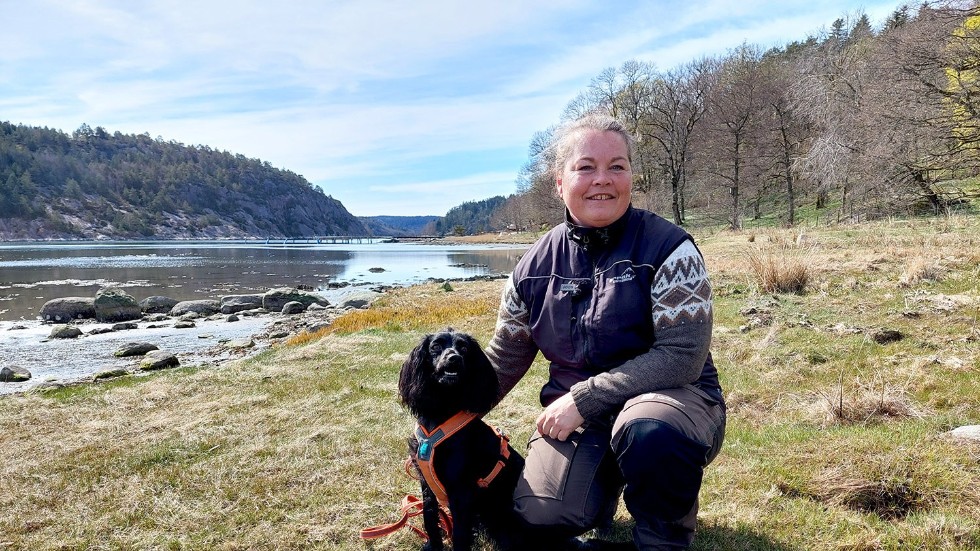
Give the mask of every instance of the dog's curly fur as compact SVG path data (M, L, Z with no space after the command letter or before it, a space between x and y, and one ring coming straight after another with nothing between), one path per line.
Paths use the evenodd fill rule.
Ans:
M506 465L487 488L478 487L477 480L487 475L495 465L500 455L500 439L496 432L481 420L477 419L440 444L436 455L434 468L448 495L450 513L453 519L452 541L454 550L470 550L475 529L482 525L487 535L502 549L516 549L524 547L516 542L518 521L513 509L512 493L524 464L524 458L512 448ZM401 401L427 431L432 430L461 410L485 415L497 401L499 386L495 371L476 340L471 335L450 329L425 336L405 361L400 372L399 387ZM439 526L437 499L423 477L419 476L422 485L424 526L429 538L425 550L443 549L442 536ZM414 436L408 440L414 462L419 443Z

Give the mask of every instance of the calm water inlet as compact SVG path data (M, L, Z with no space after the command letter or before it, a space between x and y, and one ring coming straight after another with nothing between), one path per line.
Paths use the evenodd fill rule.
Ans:
M0 244L0 321L36 320L42 304L51 299L72 296L93 297L99 289L112 285L121 287L138 300L155 295L164 295L179 300L218 298L224 295L263 292L274 287L306 285L324 292L336 284L360 286L416 284L432 278L449 279L510 272L527 247L522 245L433 245L409 243L384 243L301 245L270 244L251 242L168 242L145 242Z

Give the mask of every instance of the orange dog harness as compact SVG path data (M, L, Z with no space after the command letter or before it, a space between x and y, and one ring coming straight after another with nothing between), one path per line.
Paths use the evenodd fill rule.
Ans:
M419 443L417 454L415 458L420 471L426 482L435 494L439 503L448 508L448 497L444 487L436 474L434 466L434 459L437 446L463 428L472 421L479 418L478 414L470 412L460 412L455 415L431 431L426 431L421 425L417 426L415 433ZM508 438L498 428L492 427L500 438L500 455L497 462L489 474L477 481L479 487L486 488L505 466L509 456Z
M415 433L419 443L418 451L414 458L421 474L434 493L440 505L439 512L439 520L443 530L448 534L452 535L452 518L448 511L448 498L445 489L435 472L434 463L435 452L438 445L480 416L470 412L460 412L431 431L427 431L418 425ZM409 518L422 514L422 501L415 496L409 495L402 500L402 518L394 523L362 529L360 535L364 539L375 539L392 533L406 526L424 540L428 539L426 533L419 528L408 523ZM503 469L510 455L508 444L509 438L496 427L492 427L500 438L500 455L497 462L489 474L477 481L479 487L486 488ZM406 463L406 471L410 469L411 457Z

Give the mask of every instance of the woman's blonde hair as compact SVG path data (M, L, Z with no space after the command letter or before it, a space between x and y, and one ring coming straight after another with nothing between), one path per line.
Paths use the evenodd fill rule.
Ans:
M627 147L627 160L632 162L635 150L635 140L620 121L610 115L599 112L593 112L560 126L554 133L551 144L553 162L552 169L556 176L560 175L576 143L576 136L579 131L586 130L609 131L619 134L623 139Z

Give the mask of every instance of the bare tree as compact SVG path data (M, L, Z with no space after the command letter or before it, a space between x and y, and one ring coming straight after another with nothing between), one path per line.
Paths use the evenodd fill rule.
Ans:
M717 68L715 61L703 58L662 75L658 75L649 83L642 123L638 128L641 144L654 146L656 150L650 157L657 160L660 171L668 182L671 198L671 209L674 222L679 225L684 223L684 190L692 137L705 112L705 99L713 83ZM647 172L644 177L652 179L652 173Z
M834 33L821 42L813 45L800 57L799 79L789 85L787 106L802 117L814 129L811 145L797 162L803 174L815 183L817 190L816 207L820 209L827 206L830 192L834 190L839 191L840 208L838 218L849 210L851 188L857 178L856 169L859 165L857 154L863 147L866 139L864 110L866 84L869 77L867 70L869 54L864 42L848 44L845 36Z
M799 79L798 57L782 52L765 55L762 62L763 82L764 89L763 96L767 104L768 116L766 127L767 136L762 143L763 154L767 156L770 164L769 169L773 179L781 182L786 205L785 225L792 226L796 223L796 213L798 189L797 172L800 158L810 135L810 127L802 117L797 113L789 92L793 83Z
M762 171L758 156L751 152L756 139L764 103L762 94L760 60L761 56L757 48L747 45L743 45L728 55L721 63L716 82L707 98L707 116L710 121L710 142L705 151L711 155L706 161L706 170L716 181L728 190L726 221L731 229L738 230L742 228L743 192L754 182L758 183Z
M977 167L980 133L977 121L980 114L980 83L977 78L980 67L980 32L975 24L968 24L970 17L980 17L974 3L943 2L922 5L915 17L902 26L886 30L874 43L873 62L869 64L868 100L865 105L865 145L860 151L861 165L875 170L880 188L873 206L889 211L922 205L934 213L945 212L952 198L939 185L940 179L948 179L953 171Z
M564 218L564 207L556 191L554 176L551 170L554 154L550 146L555 126L545 131L534 133L529 148L529 158L518 174L517 187L521 204L520 209L529 227L558 223Z

